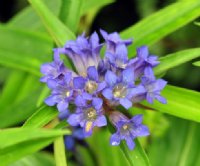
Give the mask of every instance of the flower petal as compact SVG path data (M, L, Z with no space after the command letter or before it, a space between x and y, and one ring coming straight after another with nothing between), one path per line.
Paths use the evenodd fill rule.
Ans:
M57 81L53 79L48 79L47 82L47 86L51 89L55 89L57 84Z
M110 86L114 86L112 85L116 84L117 80L117 76L111 71L107 71L105 75L105 80L108 84Z
M107 125L107 121L105 116L104 115L100 115L96 120L95 122L95 126L102 127L102 126L106 126Z
M78 95L75 99L75 105L79 107L83 107L86 106L86 101L83 97L79 95L79 97Z
M110 100L113 98L112 90L109 88L105 88L107 89L104 89L102 93L104 97Z
M151 104L153 104L153 101L154 97L152 93L147 93L146 98L147 101Z
M162 90L166 85L167 83L168 82L162 79L158 79L155 84L155 90L154 88L155 91L160 90Z
M140 114L138 115L137 115L131 118L131 121L137 126L141 124L143 120L143 116L144 115Z
M110 139L110 144L114 146L116 146L120 144L120 135L116 133L112 135Z
M73 82L74 88L79 89L84 89L86 81L86 79L82 77L75 77L73 80Z
M50 106L54 106L57 102L56 100L56 96L52 95L53 96L50 96L45 99L45 103Z
M160 102L164 104L167 104L167 100L163 97L159 95L156 95L155 98Z
M129 69L126 69L122 72L123 80L124 83L128 84L132 83L130 84L134 84L134 74L132 69L131 68L127 68Z
M126 142L127 144L129 149L132 150L134 149L135 145L135 144L132 138L131 137L127 137L129 138L126 138Z
M80 113L76 114L75 112L75 114L71 114L68 119L67 122L72 126L78 126L82 120L82 114Z
M127 109L128 109L132 106L132 102L126 98L121 98L119 101L121 105Z
M57 105L58 110L61 112L66 111L66 109L67 109L69 104L67 103L69 102L64 101L60 101Z
M89 68L88 66L87 73L89 79L94 81L98 81L99 78L97 77L99 77L98 74L97 70L95 66L90 66Z
M69 135L71 136L65 136L64 142L65 140L65 145L68 150L72 150L74 148L75 144L75 138L74 140L73 136Z
M138 57L143 59L146 60L149 54L148 49L148 47L146 46L142 46L138 48L137 49L137 55Z
M148 127L144 125L140 125L135 128L136 129L131 130L131 134L135 137L137 137L140 136L138 137L143 136L148 136L150 134L149 131Z
M59 112L59 115L58 116L60 120L62 120L66 119L69 115L69 110L67 108L65 111Z
M93 98L92 103L92 104L95 108L96 109L98 110L102 107L103 101L101 98Z
M102 90L106 87L106 82L104 81L100 83L99 82L97 92L101 91Z
M144 76L150 80L155 80L154 72L153 71L152 67L149 67L149 66L145 68L144 72Z

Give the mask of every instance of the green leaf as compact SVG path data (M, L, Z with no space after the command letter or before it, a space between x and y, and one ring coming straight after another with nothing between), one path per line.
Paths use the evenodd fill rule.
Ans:
M200 61L196 61L198 62L194 62L193 65L199 67L200 67Z
M129 163L126 158L123 154L123 152L121 151L119 146L111 146L109 142L110 137L110 133L108 129L107 128L105 129L99 130L93 133L91 137L87 138L87 140L90 146L88 146L92 149L87 149L95 156L91 156L94 158L94 165L106 166L111 165L116 166L129 165Z
M39 69L42 63L50 61L51 57L52 56L47 56L52 52L52 48L53 44L50 38L47 36L40 33L31 32L26 30L10 28L4 26L0 26L0 36L1 34L0 43L0 63L1 65L15 68L23 70L34 74L38 76L40 76L40 74Z
M200 143L199 145L200 133L199 134L200 125L197 123L191 122L173 117L168 117L168 118L171 123L169 130L163 135L160 137L155 137L151 138L151 143L148 150L149 158L153 166L159 166L161 165L164 166L174 165L179 166L198 166L200 163L199 157L199 153Z
M36 104L38 96L40 92L40 89L38 89L28 94L28 96L24 98L24 99L19 102L8 105L8 107L3 110L1 110L0 115L0 128L2 128L10 126L15 125L26 119L31 115L33 114L33 113L36 109ZM11 115L13 116L10 116Z
M162 92L162 96L164 96L167 100L167 104L162 104L156 101L155 100L154 104L148 104L147 102L143 102L144 105L162 112L185 119L192 120L198 122L200 122L200 103L199 101L200 97L200 93L195 91L177 87L169 85L167 85Z
M56 164L56 166L67 166L67 161L66 163L67 159L66 161L65 147L63 137L61 137L57 138L54 142L54 153Z
M151 45L171 33L185 25L196 18L200 15L199 10L200 12L200 1L198 0L192 0L189 2L182 3L178 2L173 4L149 16L136 24L125 30L120 35L124 38L134 38L134 40L133 45L129 46L129 51L131 54L131 56L133 56L136 48L142 45Z
M42 1L38 0L29 0L30 3L35 10L37 12L46 28L50 34L51 35L58 46L63 46L66 42L68 40L74 39L75 37L75 35L59 20L45 5Z
M18 144L22 142L38 139L45 138L55 137L66 134L69 134L69 131L67 130L55 130L45 129L21 128L12 128L10 129L4 129L0 130L0 151L4 150L3 149L13 145Z
M23 72L16 71L12 71L9 76L4 85L0 98L0 112L6 108L10 103L11 101L13 104L16 100L16 94L20 93L19 89L21 88L22 81L26 78L27 74Z
M120 146L124 154L129 162L130 165L133 166L150 166L149 160L145 152L137 139L135 139L134 138L135 146L134 150L131 151L127 146L125 142L122 142Z
M93 0L87 0L83 3L82 12L81 10L82 15L86 14L89 10L96 8L99 8L107 5L114 2L114 0L103 0L99 1Z
M57 108L46 106L47 105L43 106L45 105L42 106L30 117L29 118L24 124L23 127L33 128L37 128L42 127L48 123L56 117L57 117L58 113L59 112L55 109Z
M200 22L194 22L195 25L200 26Z
M83 0L62 0L62 3L59 17L62 22L66 25L67 25L70 30L74 32L76 32L78 24L80 20L81 15L82 3Z
M1 166L6 166L11 163L23 157L33 153L40 150L45 147L52 143L55 139L55 137L52 137L48 138L42 138L34 140L22 142L23 143L16 144L12 146L6 148L1 151L0 149L0 156Z
M35 153L31 155L25 157L9 165L10 166L55 166L55 162L52 155L49 154L44 152L38 152L36 153Z
M12 27L22 28L26 27L27 28L30 30L34 30L45 31L45 29L39 17L35 12L33 8L31 6L27 6L18 13L8 22L7 26ZM49 9L50 10L51 10L53 14L57 16L59 15L59 11L61 6L61 0L57 0L51 1L47 0L43 0L43 1Z
M20 128L14 128L12 129L0 130L0 156L1 166L6 166L10 163L19 159L27 155L35 152L43 148L48 145L54 141L56 137L66 134L70 134L69 130L58 130L52 129L54 130L40 129Z
M38 107L42 105L45 99L50 93L50 90L46 85L42 90L39 97L38 98L36 106L37 104L37 108Z
M154 70L156 75L162 74L163 73L170 69L186 62L196 58L199 57L200 57L200 48L193 48L191 49L185 50L170 54L160 58L160 60L159 58L160 63Z

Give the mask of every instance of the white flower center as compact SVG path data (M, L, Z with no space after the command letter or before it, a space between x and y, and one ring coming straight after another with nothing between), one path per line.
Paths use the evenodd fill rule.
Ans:
M116 85L113 89L113 96L116 98L125 98L127 94L127 88L121 84Z
M96 119L97 115L96 110L93 108L89 108L85 111L85 115L86 119L92 121Z
M87 81L85 88L87 92L91 94L95 92L96 91L98 86L96 82L94 81Z
M69 97L70 95L70 91L68 89L65 93L66 97Z

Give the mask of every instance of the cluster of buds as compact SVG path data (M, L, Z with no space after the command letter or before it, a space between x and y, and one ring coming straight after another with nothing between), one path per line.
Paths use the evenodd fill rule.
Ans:
M132 44L132 40L122 40L116 32L109 34L101 29L101 34L105 40L105 42L100 44L97 33L93 33L90 38L85 37L85 34L79 35L75 41L68 41L63 48L54 48L54 62L43 64L40 71L45 75L41 79L51 90L51 95L44 101L47 105L52 106L56 105L61 117L66 119L69 124L75 128L81 127L83 130L82 135L85 137L91 136L93 129L95 126L99 127L106 126L108 119L116 129L116 133L111 136L110 141L111 145L119 145L121 140L125 140L130 149L134 149L134 139L139 136L145 136L149 135L148 127L142 124L142 115L136 115L130 119L121 112L116 109L120 105L127 110L131 107L140 102L146 100L151 104L155 99L162 103L166 103L166 100L160 94L161 90L165 87L166 83L163 79L157 79L154 75L153 68L158 65L157 56L149 55L148 48L144 46L137 48L137 55L131 59L128 58L127 46ZM77 71L73 71L66 67L60 57L61 53L70 58L74 65ZM100 56L101 50L105 46L104 56ZM74 111L69 110L70 105L75 107Z

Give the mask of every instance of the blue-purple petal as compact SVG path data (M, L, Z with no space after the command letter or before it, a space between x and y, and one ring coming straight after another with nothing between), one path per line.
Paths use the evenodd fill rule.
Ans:
M149 55L148 48L147 46L142 46L138 48L137 49L137 56L140 58L145 59L143 60L147 59L148 55Z
M135 144L132 138L131 137L127 137L126 139L126 143L127 143L129 149L132 150L134 149L135 145Z
M69 104L67 103L69 102L64 101L60 101L57 105L58 111L62 112L67 110Z
M101 98L93 98L92 103L92 104L96 110L98 110L102 107L103 101Z
M121 98L119 101L121 105L127 109L128 109L132 106L132 102L126 98Z
M81 113L76 114L75 112L75 114L71 114L68 119L67 122L72 126L78 126L82 120L82 118L83 118Z
M114 86L116 84L117 80L117 76L111 71L107 71L105 75L105 81L107 82L109 86Z
M116 133L112 135L110 139L110 144L114 146L116 146L120 144L120 135Z
M104 115L100 115L95 121L95 125L99 127L106 126L107 125L107 121L105 116Z
M107 88L103 90L102 93L105 98L109 99L109 100L113 98L112 90L109 88Z
M73 80L73 82L74 88L79 89L84 89L86 81L86 79L82 77L75 77Z
M89 79L94 81L98 81L98 79L99 79L97 70L95 66L90 66L89 68L88 66L87 73Z
M129 84L131 83L134 84L134 74L132 69L130 68L123 70L122 77L123 75L123 82Z

